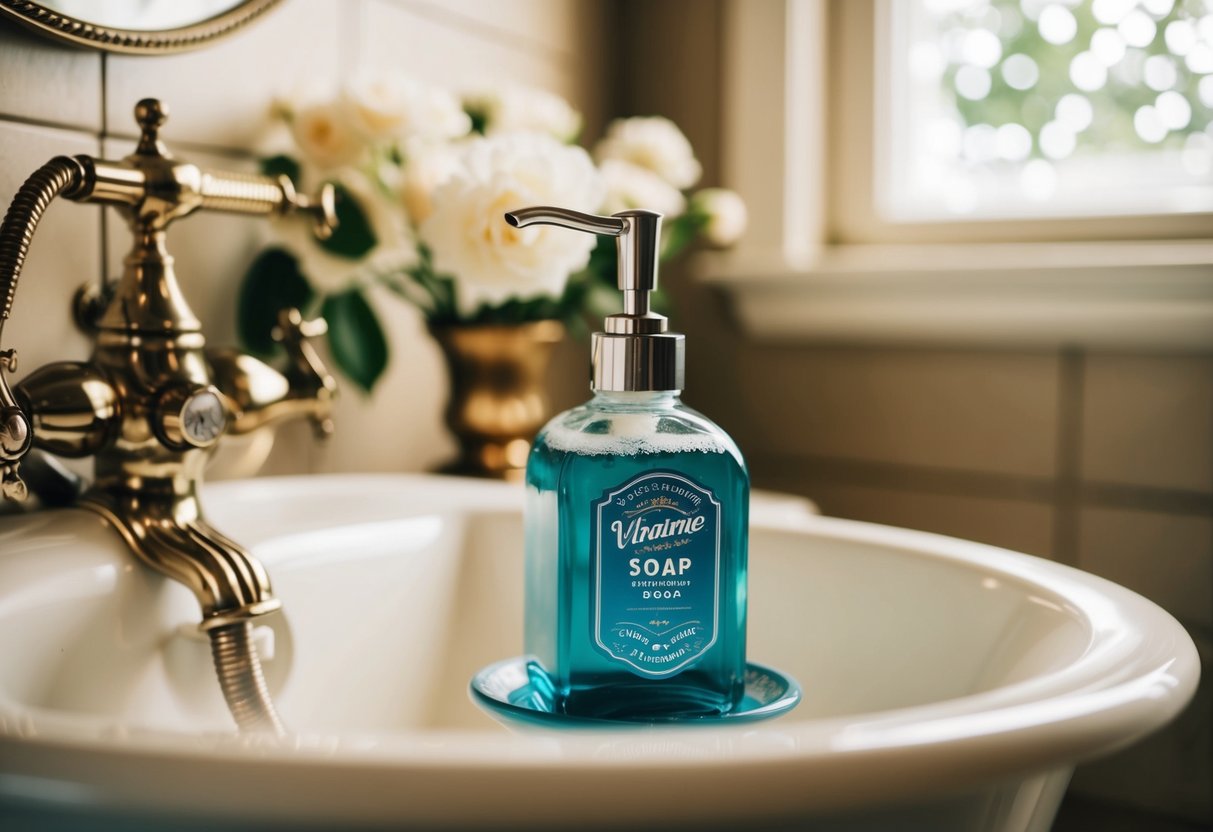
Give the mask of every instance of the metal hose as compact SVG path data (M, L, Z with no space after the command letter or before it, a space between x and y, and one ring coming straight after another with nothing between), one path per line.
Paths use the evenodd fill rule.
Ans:
M269 694L255 646L252 641L252 623L246 621L210 629L209 633L216 672L226 702L241 732L272 733L282 737L286 732Z
M0 227L0 322L9 319L19 278L35 231L47 207L56 196L65 192L69 195L85 181L84 169L78 160L59 155L30 175L14 197Z

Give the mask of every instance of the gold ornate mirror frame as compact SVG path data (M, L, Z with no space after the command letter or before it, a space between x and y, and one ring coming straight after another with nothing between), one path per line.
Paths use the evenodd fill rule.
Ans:
M21 0L0 0L0 18L11 19L46 36L77 46L118 53L145 55L173 53L198 48L247 24L279 4L283 0L244 0L215 15L173 28L155 29L124 28L94 21L80 19L52 9L46 4Z

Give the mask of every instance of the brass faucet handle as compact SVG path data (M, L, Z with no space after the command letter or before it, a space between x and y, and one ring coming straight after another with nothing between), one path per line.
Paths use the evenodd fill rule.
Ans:
M338 224L336 212L336 198L334 185L326 182L315 196L296 193L289 177L281 175L278 183L283 190L289 208L286 212L295 212L309 214L312 218L314 223L312 231L315 237L320 240L328 240Z
M271 333L274 341L283 345L290 349L292 345L301 339L314 338L326 334L328 330L327 321L322 317L309 320L303 319L302 314L297 308L289 307L280 310L278 324Z
M313 232L318 239L328 239L337 224L334 187L326 183L314 197L298 193L288 176L280 175L276 179L259 175L203 171L201 177L199 206L204 209L233 213L290 215L305 214L313 220Z
M291 362L286 373L292 387L312 391L317 405L311 416L317 437L323 439L334 434L334 423L331 417L331 408L337 392L337 383L323 362L310 340L324 335L328 330L327 321L322 317L306 321L297 308L290 307L279 311L279 322L271 334L275 341L282 344Z

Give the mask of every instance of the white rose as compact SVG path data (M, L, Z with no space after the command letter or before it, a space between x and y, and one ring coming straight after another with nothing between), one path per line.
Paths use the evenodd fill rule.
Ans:
M517 230L505 222L505 212L534 205L552 205L593 212L601 204L603 192L597 172L586 151L541 134L505 134L471 141L461 149L460 168L432 193L432 212L419 228L420 238L432 250L434 271L455 278L459 314L471 317L482 305L497 306L513 298L561 295L570 274L585 267L595 243L594 236L544 225Z
M683 214L687 203L682 193L650 170L616 159L608 159L599 166L606 189L606 199L601 209L603 213L611 214L630 209L647 209L657 211L668 217Z
M637 117L613 121L605 137L596 145L595 156L598 160L619 159L650 170L678 189L690 188L701 177L702 170L687 139L674 123L664 117Z
M446 91L397 74L371 74L363 73L346 84L341 92L341 103L352 124L367 137L379 140L395 138L419 137L438 140L454 138L467 134L472 124L455 96Z
M363 156L365 149L364 141L351 126L342 109L333 103L320 102L307 104L294 110L291 120L291 127L294 140L307 159L321 168L330 169L355 163Z
M401 199L413 223L417 225L424 221L432 212L432 195L435 189L454 175L461 165L458 147L447 143L431 143L413 142L408 147L400 187Z
M548 134L563 142L572 142L580 131L582 123L581 115L561 97L546 91L528 87L510 86L474 94L465 99L468 106L483 113L486 121L485 131L488 136L507 132L536 132Z
M748 211L742 198L734 191L721 188L706 188L695 194L691 199L695 209L707 216L707 223L704 229L704 235L711 244L718 246L728 246L734 244L745 232L748 222Z
M417 262L416 244L398 207L360 174L345 170L336 180L354 197L365 214L377 243L363 258L354 259L330 253L319 245L312 235L311 226L297 218L286 218L273 224L279 243L297 257L304 273L315 287L322 292L340 291L359 279L408 268Z

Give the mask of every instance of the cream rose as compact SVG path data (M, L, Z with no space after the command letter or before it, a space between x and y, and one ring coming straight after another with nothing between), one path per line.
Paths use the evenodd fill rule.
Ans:
M511 86L475 93L464 98L468 107L483 114L485 119L485 131L488 136L509 132L535 132L544 133L566 143L574 140L582 127L582 116L561 97L546 91L527 87Z
M427 219L432 212L432 195L435 189L454 175L461 167L459 148L448 143L414 142L407 145L405 162L399 188L401 199L412 222L416 225Z
M613 214L624 210L641 208L657 211L668 217L678 216L685 211L686 201L682 193L650 170L616 159L607 159L599 167L606 189L606 199L601 209L603 213Z
M707 216L707 223L704 229L704 235L709 243L718 246L728 246L736 243L745 231L748 224L748 211L742 198L734 191L721 188L706 188L693 195L692 202L695 209Z
M606 135L595 148L595 157L600 161L617 159L648 169L676 188L683 189L693 186L701 176L702 170L686 137L671 120L661 117L636 117L613 121Z
M414 137L436 140L450 139L468 134L471 124L458 99L446 91L398 74L375 74L363 73L344 85L340 97L341 106L353 126L368 138L377 140Z
M472 317L481 306L497 306L511 299L561 295L570 274L587 266L595 237L545 225L516 230L502 218L505 212L533 205L553 205L593 212L602 204L603 192L599 176L587 152L541 134L506 134L471 141L461 149L459 169L432 193L432 211L419 228L420 237L432 253L435 272L455 278L459 314Z
M295 109L291 117L291 130L297 146L301 149L307 160L324 169L330 169L353 164L360 160L364 154L366 147L362 138L352 127L341 108L330 102L308 103Z

